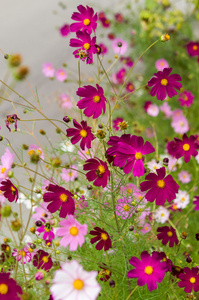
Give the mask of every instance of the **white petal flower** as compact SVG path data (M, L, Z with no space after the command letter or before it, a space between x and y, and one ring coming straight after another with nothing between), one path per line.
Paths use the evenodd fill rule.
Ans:
M190 202L190 198L187 192L185 191L183 191L179 190L179 191L176 195L176 199L174 199L174 202L179 210L180 207L182 209L186 207L189 203Z
M155 217L154 215L156 221L162 223L162 224L166 222L167 221L168 221L170 213L169 214L169 210L162 206L161 206L156 210L155 215Z

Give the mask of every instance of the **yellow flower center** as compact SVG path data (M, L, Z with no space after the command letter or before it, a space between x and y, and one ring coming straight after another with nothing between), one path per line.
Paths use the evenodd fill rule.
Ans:
M146 226L145 229L146 230L150 229Z
M130 209L129 205L125 204L124 207L124 211L127 211L127 213Z
M183 203L185 200L184 196L181 200Z
M105 172L105 167L103 165L99 165L98 169L99 173L100 174L106 173Z
M169 34L166 34L164 35L165 41L168 41L170 38Z
M101 98L100 100L100 96L97 95L93 97L93 101L96 103L100 102Z
M90 48L90 44L89 43L85 43L83 46L85 50L89 50Z
M68 198L69 197L65 194L61 194L60 196L60 200L63 202L67 202Z
M28 249L29 252L33 252L33 249L31 248Z
M147 268L146 266L144 271L147 275L151 275L153 272L153 268L151 266L147 266Z
M21 252L20 250L20 255L24 257L26 256L26 253L23 249Z
M183 95L183 100L186 101L188 100L188 97L185 95Z
M87 135L87 131L83 129L80 131L80 134L84 139Z
M198 48L198 46L196 45L195 46L194 44L193 49L195 52Z
M166 215L163 213L162 212L161 217L164 217Z
M2 175L4 172L5 174L6 168L6 167L3 167L1 170Z
M196 281L195 277L191 277L190 279L190 283L194 284Z
M17 190L12 186L11 187L11 191L14 192Z
M28 151L28 155L30 156L34 154L36 152L32 149Z
M164 79L161 80L161 85L166 86L167 86L168 82L168 80L164 78Z
M164 188L165 187L165 183L164 180L158 180L157 182L157 186L160 188Z
M82 280L78 279L76 279L73 284L74 288L78 290L81 290L84 286L84 282Z
M79 231L77 227L73 226L75 227L71 227L70 229L70 233L72 236L76 236L77 235Z
M171 237L173 236L173 233L170 231L168 231L167 234L170 238Z
M190 147L190 145L188 144L184 144L183 147L184 152L185 151L189 151Z
M173 207L174 210L177 210L178 209L176 204L174 204Z
M84 23L85 26L87 26L92 22L88 19L84 19L83 23Z
M137 160L143 159L142 158L142 154L140 152L136 152L135 157Z
M1 284L0 285L0 294L4 295L8 293L8 285L7 285L3 283Z
M49 260L47 256L44 256L42 259L42 260L44 263L48 263Z
M101 239L105 241L108 239L108 235L104 233L101 234Z

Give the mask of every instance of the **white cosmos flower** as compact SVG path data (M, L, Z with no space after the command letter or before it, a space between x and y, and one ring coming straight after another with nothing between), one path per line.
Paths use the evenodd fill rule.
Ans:
M164 223L167 221L168 221L170 213L169 214L169 210L162 206L161 206L156 210L155 215L155 217L154 215L156 221L163 224Z
M190 198L187 192L185 191L183 191L179 190L179 191L176 195L176 199L174 199L174 202L179 210L180 207L182 209L186 207L189 203L190 202Z
M75 148L73 144L68 140L66 140L60 143L60 149L64 152L73 152Z
M150 170L151 171L154 173L156 173L156 169L158 169L162 167L162 164L161 163L157 163L155 159L152 159L151 161L147 163L147 166Z
M61 269L56 271L53 279L53 283L50 289L54 300L96 300L101 288L96 279L98 273L95 271L88 272L84 270L82 266L76 261L72 260L61 265Z

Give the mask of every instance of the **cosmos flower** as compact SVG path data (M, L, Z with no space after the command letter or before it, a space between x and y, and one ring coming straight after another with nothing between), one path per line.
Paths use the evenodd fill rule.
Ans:
M70 33L70 25L68 24L64 24L59 30L60 34L64 37L67 37Z
M55 234L54 233L53 228L50 223L51 222L44 222L46 223L41 226L42 227L37 228L36 233L40 234L43 233L43 240L47 240L51 241L55 238Z
M57 80L63 82L67 79L67 75L65 71L66 70L60 69L58 69L55 74Z
M149 223L145 223L143 227L140 231L143 233L141 234L145 234L151 231L151 225Z
M9 130L10 131L11 131L10 126L9 128L10 124L15 123L15 131L17 131L17 120L20 120L16 114L12 114L14 115L7 115L6 118L5 122L6 126Z
M86 121L81 121L81 126L74 118L73 123L75 127L76 128L70 128L66 130L67 136L68 137L72 137L71 139L71 143L74 144L78 143L81 139L80 146L81 150L85 150L85 145L88 149L91 148L91 141L95 139L95 138L91 131L91 127L88 126Z
M70 27L71 32L76 32L80 30L84 30L89 34L91 34L93 29L94 33L97 26L97 14L98 13L94 14L94 9L88 6L84 7L83 5L79 5L77 8L79 12L74 12L72 15L71 19L78 22L76 22L71 24Z
M180 89L182 86L182 84L178 82L182 80L180 76L177 74L168 75L172 72L172 68L164 68L163 71L159 71L153 75L156 75L150 79L148 83L148 86L152 87L150 95L153 96L157 95L157 99L160 100L164 100L168 94L169 99L170 98L171 98L178 94L177 93L175 89L180 90Z
M42 65L42 73L43 73L45 77L52 78L54 77L55 70L52 65L51 63L46 63Z
M154 217L156 221L163 224L164 223L168 221L170 214L170 213L168 209L162 206L160 206L156 209Z
M164 59L160 59L155 62L155 66L158 71L163 71L164 68L168 68L169 66L168 62Z
M28 154L31 158L32 155L39 155L37 156L41 157L41 159L44 159L44 153L42 149L38 146L35 144L31 144L30 146L29 144Z
M89 272L84 270L80 264L77 261L73 260L72 261L63 263L60 269L56 271L53 279L53 283L50 289L52 296L52 300L61 300L59 299L66 300L96 300L101 289L101 288L96 279L97 273L96 271Z
M179 190L179 191L176 195L176 199L174 199L174 205L175 203L178 209L181 208L183 209L184 208L189 204L190 199L189 194L185 191L183 191Z
M68 219L63 220L58 224L62 226L63 227L59 227L56 232L57 237L58 236L61 236L62 238L59 242L62 247L66 247L70 245L70 251L76 251L79 245L80 247L84 244L85 240L85 236L87 233L87 227L89 227L85 224L80 224L72 215L68 215L67 218Z
M147 163L147 168L151 171L155 173L156 171L156 169L158 169L162 167L162 165L159 161L158 163L157 160L153 159Z
M183 183L189 183L191 181L191 177L192 175L187 171L183 170L179 173L178 174L178 179Z
M71 98L66 94L62 93L59 98L59 101L62 108L66 109L70 109L74 106L73 105Z
M117 131L119 131L120 130L119 123L122 123L123 122L123 118L115 118L117 119L113 119L113 128Z
M120 219L124 219L131 218L133 213L134 213L135 209L134 206L131 205L132 200L127 198L122 198L117 200L116 210L116 214L122 218Z
M115 54L117 54L124 55L126 52L128 48L128 44L127 42L120 38L115 38L112 43L112 47Z
M196 205L194 208L197 212L199 209L199 196L194 196L194 199L193 204Z
M102 250L104 247L104 251L105 251L109 250L112 246L112 243L108 233L103 229L105 228L94 227L94 230L92 230L88 233L95 236L95 237L90 240L91 244L98 242L96 245L96 249L98 250Z
M138 278L137 283L138 286L142 286L146 284L150 292L151 291L157 289L157 282L161 283L163 279L168 268L165 262L161 262L159 254L157 252L153 252L151 257L150 255L147 251L143 251L141 254L141 260L140 260L136 257L132 257L128 262L136 268L131 270L127 273L127 278Z
M112 79L115 84L123 84L126 76L126 70L127 69L124 68L120 69L117 73L113 73L112 75Z
M70 169L70 166L68 169L64 168L62 169L61 178L66 182L71 182L75 180L78 176L78 174L77 170L78 170L76 165L72 165Z
M132 67L134 63L132 59L130 58L132 57L127 57L121 56L120 59L120 61L124 63L127 67L131 68Z
M108 53L108 49L106 45L102 43L99 43L98 45L100 48L100 54L104 54L103 55Z
M34 256L33 259L33 265L38 269L43 269L48 272L51 268L53 264L52 260L48 252L46 252L42 250L38 250Z
M179 187L177 183L176 183L171 175L166 175L166 170L163 166L162 168L156 170L157 174L157 175L153 173L149 173L145 178L147 181L142 182L140 185L141 191L148 191L145 196L145 197L148 201L153 202L155 199L157 205L164 205L166 198L168 202L170 202L176 198L176 194L178 191Z
M0 184L0 189L3 193L3 195L9 202L13 202L13 201L17 202L18 198L18 190L12 183L8 178L7 180L3 180Z
M18 257L18 261L22 262L20 263L22 264L26 264L26 263L31 261L32 256L27 247L22 247L24 248L20 250L20 251L16 249L13 249L12 255L15 259L16 261L17 259Z
M153 117L154 117L158 116L159 112L159 107L155 104L150 104L147 109L147 114Z
M135 90L135 85L134 87L133 83L129 82L130 83L127 83L125 87L126 91L131 93L132 92Z
M173 247L175 243L176 245L180 242L179 241L177 237L175 229L171 226L170 228L167 226L163 226L165 227L159 227L157 228L157 232L160 232L157 235L158 240L162 240L162 244L165 245L169 242L169 247Z
M188 121L184 115L182 117L178 118L173 118L172 121L171 125L173 128L175 132L176 133L183 134L189 131L189 125Z
M0 298L3 300L11 300L9 299L16 300L20 300L22 295L22 289L17 283L14 279L10 278L10 273L0 272Z
M70 214L74 215L75 207L74 199L71 197L74 195L67 190L62 187L53 184L49 184L48 188L46 193L44 193L43 198L44 202L51 202L47 207L48 210L52 213L56 212L60 207L61 207L59 215L61 218L65 218L67 216L66 215Z
M107 268L106 264L103 263L103 268L101 265L100 268L102 270L98 271L98 276L100 280L105 282L110 279L111 275L111 271Z
M107 163L102 161L102 160L95 158L86 160L82 170L89 171L86 175L87 180L90 181L94 181L93 184L93 185L97 186L101 186L104 188L105 188L110 178L110 171L108 170Z
M179 96L178 101L179 101L181 106L183 106L190 107L193 102L193 100L195 96L189 91L186 91L185 89L185 91L179 94Z
M12 166L12 165L14 161L15 154L12 154L9 149L10 148L6 148L4 153L1 157L0 174L0 182L4 179L6 179L8 172L11 170Z
M193 289L196 293L197 292L199 291L199 277L198 268L193 267L192 269L185 267L183 270L184 273L182 273L177 277L182 281L178 282L178 286L181 288L184 288L184 291L187 293L191 293Z
M160 112L161 110L164 114L166 118L170 118L172 115L171 106L165 101L160 107L159 105Z
M194 56L199 56L199 44L198 42L194 42L192 41L188 43L187 46L187 51L189 55L193 57Z
M79 109L84 109L84 115L88 117L93 117L93 119L95 119L99 117L102 114L102 110L104 114L106 110L107 109L105 105L107 101L104 95L104 89L97 84L96 85L97 89L90 85L81 87L77 90L76 94L80 97L82 97L82 99L78 101L77 105Z

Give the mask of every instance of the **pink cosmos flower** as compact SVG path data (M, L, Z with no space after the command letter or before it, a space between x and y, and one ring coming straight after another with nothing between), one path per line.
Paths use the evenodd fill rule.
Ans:
M175 89L180 90L181 86L182 88L182 84L178 82L182 80L180 76L177 74L168 75L172 72L172 68L164 68L163 71L159 71L156 73L154 73L155 77L153 77L149 80L148 85L148 86L152 86L151 92L151 96L153 96L157 95L157 99L160 100L164 100L168 93L168 97L171 98L178 94L177 93Z
M169 247L173 247L175 243L176 245L180 242L179 241L177 237L175 229L171 226L170 225L170 229L168 226L163 226L165 227L159 227L157 228L157 232L161 232L157 234L157 236L158 240L162 240L162 244L165 245L169 242Z
M71 168L70 170L70 168L68 169L63 168L62 170L61 177L65 182L71 182L75 180L75 178L79 177L78 176L77 167L76 165L72 165Z
M1 273L0 271L0 285L2 288L4 293L5 294L1 293L1 299L4 300L11 300L9 299L16 300L20 300L22 296L23 291L22 290L22 289L13 278L8 278L10 277L10 273L6 273L2 271Z
M87 233L87 227L89 227L85 224L80 224L72 215L68 215L67 218L68 219L63 220L58 224L62 226L63 227L59 227L56 232L56 235L59 236L63 237L60 241L60 245L64 247L67 247L69 244L70 246L70 251L76 251L79 245L81 247L85 241L85 236Z
M112 75L112 79L115 84L123 84L125 79L126 74L126 70L127 69L124 68L120 69L117 73L113 73Z
M164 59L160 59L155 62L155 66L158 71L163 71L164 68L168 68L169 66L168 62Z
M9 128L10 124L15 123L15 131L17 131L17 120L20 120L20 118L15 114L11 115L7 115L6 118L5 122L6 126L9 130L10 131L11 131L10 126Z
M13 201L17 202L18 198L18 190L12 183L9 179L8 179L1 181L0 185L0 189L3 193L3 195L9 202L13 202Z
M115 20L120 23L124 22L124 16L120 13L116 13L115 16Z
M64 24L59 30L61 35L64 37L67 37L70 33L70 25L68 24Z
M31 261L32 256L27 247L23 247L23 249L19 251L20 250L14 249L13 250L12 256L15 258L16 261L18 257L18 261L22 262L20 263L22 264L26 264L26 263Z
M196 211L199 211L199 196L194 196L194 199L193 204L196 205L194 208Z
M73 123L75 127L76 128L70 128L66 130L67 136L68 137L72 137L71 139L71 143L74 144L78 143L81 139L80 146L80 148L84 151L86 146L88 149L91 148L91 141L95 139L95 137L92 133L91 131L91 127L88 126L86 121L81 121L81 126L74 118Z
M32 214L32 218L38 220L46 220L50 221L51 217L51 212L50 214L47 208L48 204L44 202L39 205L41 206L37 206L35 209L35 213ZM50 183L49 181L48 185ZM44 190L43 192L45 192Z
M40 156L42 160L43 158L44 160L44 155L43 151L40 147L35 144L30 144L32 145L29 145L28 155L31 156L34 154L36 154Z
M55 235L53 231L53 227L51 227L51 224L47 222L48 223L43 224L41 227L37 228L36 233L40 234L43 233L43 240L47 240L52 241L55 237Z
M98 13L94 14L94 9L88 6L84 7L83 5L79 5L77 8L79 12L74 12L72 15L71 19L78 22L70 24L70 28L71 32L76 32L80 30L84 30L89 34L91 34L93 29L94 33L97 26L97 14Z
M101 43L99 43L99 47L101 48L101 53L103 54L107 54L108 53L108 49L105 44Z
M199 44L198 42L194 42L192 41L188 43L187 46L187 51L189 55L193 57L194 56L199 56Z
M132 59L130 57L126 57L122 56L120 57L120 61L124 63L127 67L131 68L132 67L134 63Z
M116 214L122 218L120 219L127 219L131 218L133 213L134 213L134 206L131 205L131 203L130 199L126 198L122 198L117 200L116 210Z
M189 127L188 120L187 121L186 117L182 116L184 117L178 118L173 119L175 118L173 118L171 125L176 133L183 134L184 134L189 131Z
M140 185L141 191L143 191L144 192L148 190L148 191L145 196L146 200L152 202L155 200L157 205L164 205L166 198L168 202L170 202L176 198L176 193L178 193L179 187L180 186L176 183L171 175L167 175L165 178L166 173L166 169L163 167L161 168L156 170L157 174L157 175L153 173L149 173L145 178L147 181L142 182Z
M112 46L114 53L118 54L123 55L125 54L128 48L128 44L127 42L120 38L117 38L113 40L112 45Z
M166 118L170 118L172 115L172 113L170 105L165 101L159 108L161 112L162 111L163 112Z
M144 234L145 234L151 231L151 225L149 223L145 223L143 227L140 231Z
M177 109L173 111L172 114L172 118L173 120L176 119L184 117L184 115L182 109Z
M139 177L144 175L144 163L143 165L144 155L146 155L152 153L156 150L154 148L147 140L144 144L144 141L142 137L138 137L134 135L126 134L125 134L120 137L114 136L110 137L109 141L106 143L111 146L107 151L107 154L111 156L115 156L114 161L114 165L118 166L119 168L124 167L123 170L125 174L129 174L132 170L134 176L138 176Z
M3 204L4 203L6 199L3 195L3 193L0 189L0 207L2 203Z
M104 189L107 185L107 183L110 179L110 172L108 169L107 163L97 158L92 158L94 159L88 159L85 163L82 170L89 171L86 175L87 180L90 181L94 181L93 184L93 185L98 186L102 186Z
M160 256L157 252L153 252L151 257L150 255L147 251L143 251L141 254L141 260L140 260L136 257L132 257L128 262L136 268L131 270L127 273L127 278L138 278L137 283L138 286L142 286L146 284L150 292L151 291L157 289L157 282L161 283L160 282L164 279L165 273L168 269L166 262L161 262L160 260Z
M52 78L54 77L55 70L52 65L51 63L46 63L42 65L42 73L43 73L45 77Z
M64 69L58 69L55 74L57 80L63 82L66 80L67 76L67 75Z
M118 124L123 122L123 118L117 118L113 120L113 128L117 131L121 130L120 129L119 126L120 125Z
M95 150L93 149L95 148L91 148L91 150L85 147L85 150L78 151L78 155L80 156L82 160L85 160L85 158L88 159L94 157Z
M126 84L125 88L127 92L133 92L135 89L135 85L134 87L133 83L130 82Z
M60 96L60 99L59 97L61 107L65 109L71 109L73 105L71 98L66 94L62 93Z
M183 106L190 107L193 102L194 96L190 91L186 91L186 89L184 92L179 94L179 96L178 101L179 101L181 106Z
M159 109L157 105L155 104L150 104L147 109L147 114L153 117L156 117L159 113Z
M96 85L97 89L92 86L88 85L89 86L84 86L78 89L76 93L78 96L82 97L82 99L78 101L77 105L79 109L84 109L84 115L88 117L93 117L93 119L95 119L99 117L102 113L102 110L104 114L106 109L106 108L105 104L107 101L104 95L104 89L97 84Z
M182 281L178 282L178 286L181 288L184 288L184 291L187 293L191 293L193 289L196 293L197 292L199 291L199 277L198 268L193 267L192 269L188 268L189 267L184 267L183 272L177 277Z
M9 149L10 148L6 148L4 153L1 158L0 173L0 182L7 177L7 173L11 170L12 165L14 161L15 154L12 154Z
M178 174L178 179L183 183L189 183L191 180L191 174L187 171L183 170L179 173Z

